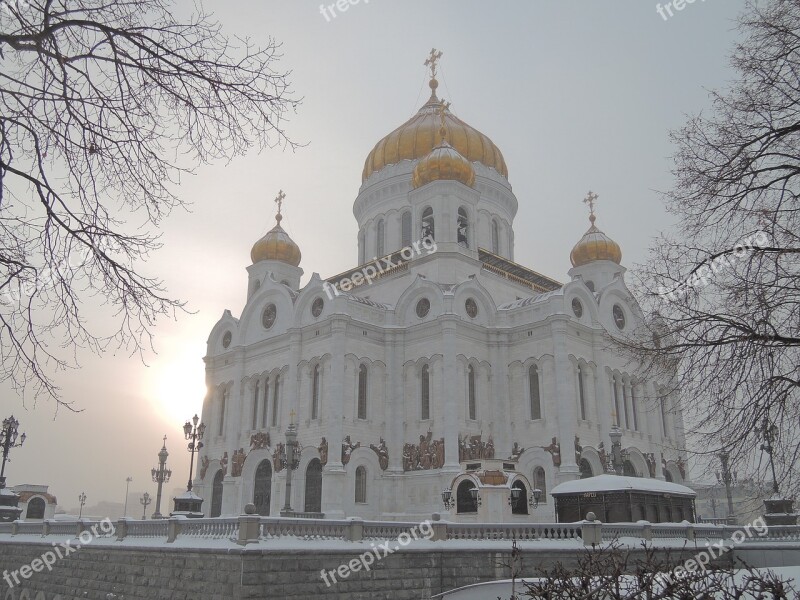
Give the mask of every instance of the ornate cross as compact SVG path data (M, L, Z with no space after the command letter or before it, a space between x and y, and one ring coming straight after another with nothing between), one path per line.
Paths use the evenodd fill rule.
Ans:
M437 51L434 47L430 53L429 58L425 61L424 65L431 69L431 78L435 78L437 71L437 64L439 60L443 56L443 52Z
M285 194L281 189L274 201L277 203L278 207L278 215L281 215L281 210L283 201L286 196Z
M296 413L293 408L290 412L290 423L294 424L294 422L296 415Z
M582 201L589 206L590 210L590 219L593 223L595 218L594 207L595 203L599 196L591 191L589 191L587 197Z
M163 439L164 445L164 447L167 439L167 436L165 435Z
M442 98L438 111L440 118L440 135L442 139L442 142L446 141L447 130L446 127L446 112L449 108L451 104Z

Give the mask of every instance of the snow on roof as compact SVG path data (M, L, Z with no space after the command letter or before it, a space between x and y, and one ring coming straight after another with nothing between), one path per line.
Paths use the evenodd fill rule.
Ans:
M565 482L553 488L550 494L555 495L572 494L588 492L623 491L629 490L634 491L651 492L681 495L695 497L696 493L691 489L685 486L656 479L605 474L597 476Z

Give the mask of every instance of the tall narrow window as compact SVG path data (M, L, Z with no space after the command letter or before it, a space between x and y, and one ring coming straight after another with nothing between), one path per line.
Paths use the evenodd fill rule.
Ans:
M358 419L367 420L367 396L368 374L367 366L363 364L359 366L358 385L357 412Z
M314 368L312 378L312 394L311 415L311 419L314 420L318 419L319 407L320 385L320 368L318 364Z
M635 391L635 387L632 385L630 389L631 405L633 421L633 428L636 432L639 430L638 418L637 405L637 400Z
M376 249L376 253L379 258L385 255L385 221L382 219L380 219L377 224L376 233L377 240Z
M280 379L280 375L276 376L273 391L272 418L272 425L273 427L277 426L278 422L279 406L279 397Z
M435 225L433 212L432 208L428 207L422 212L422 224L421 235L423 239L430 238L431 240L435 239Z
M229 392L226 387L222 392L220 403L220 405L218 435L221 436L224 434L225 417L227 401Z
M355 503L367 503L367 492L366 488L367 484L367 476L366 469L364 466L360 466L356 469L355 476Z
M269 393L269 379L266 379L264 384L263 395L263 399L261 407L261 427L266 429L268 422L268 415Z
M580 418L582 420L586 420L586 402L584 384L584 375L583 370L579 364L577 371L578 397L579 404Z
M427 364L422 366L421 375L421 419L425 420L430 418L430 378L429 367Z
M614 424L619 427L621 424L621 412L620 401L617 384L615 375L614 377L613 375L611 381L614 400L615 415L614 416Z
M532 365L529 369L529 394L531 419L536 420L542 418L540 391L540 385L538 369L537 365Z
M366 253L365 240L365 233L363 229L358 232L359 259L359 264L364 264L366 261L365 257Z
M666 396L660 396L660 408L662 424L663 434L665 438L669 437L668 432L667 404Z
M545 504L547 497L547 487L545 471L542 467L535 467L533 473L533 484L535 489L539 489L541 491L540 502Z
M630 429L629 409L628 405L628 401L627 386L624 381L620 378L618 384L622 391L622 395L624 411L624 420L626 429Z
M468 228L468 219L466 211L463 207L458 209L457 224L457 240L459 244L465 247L469 247Z
M401 220L401 234L402 244L403 248L410 247L412 243L412 221L411 212L407 211L403 213Z
M470 420L476 420L476 405L475 372L473 367L471 364L468 368L468 411Z
M492 222L491 236L492 252L495 254L499 254L499 226L496 220L493 219Z
M258 423L260 387L260 381L257 379L254 385L253 402L252 412L251 429L254 430L258 428Z

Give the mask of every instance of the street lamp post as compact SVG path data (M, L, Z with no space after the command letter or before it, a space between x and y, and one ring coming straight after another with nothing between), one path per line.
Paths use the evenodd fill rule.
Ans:
M79 519L82 518L82 512L83 508L86 503L87 497L86 495L83 491L79 496L80 509L79 510Z
M8 522L17 520L21 514L21 510L18 506L19 500L19 495L6 488L5 477L4 472L6 463L10 462L9 455L11 448L22 446L26 438L24 433L20 435L18 432L19 422L12 416L3 420L0 435L0 445L2 448L2 464L0 467L0 522Z
M0 489L5 488L5 479L4 472L6 463L10 462L9 455L11 448L20 447L23 445L27 435L24 433L18 436L18 432L19 422L12 416L3 420L2 429L0 433L0 439L2 442L2 464L0 467Z
M622 437L622 432L618 426L614 425L611 429L609 436L612 440L611 449L611 455L613 467L617 475L622 475L624 471L623 453L621 441Z
M194 457L204 446L202 441L206 427L201 421L196 413L191 422L187 421L183 427L186 440L189 441L187 448L191 455L189 476L187 486L187 491L183 494L174 498L174 503L175 507L172 515L181 515L193 518L202 517L201 507L203 499L192 491L192 481L194 465Z
M775 497L779 496L779 490L774 461L774 443L777 437L778 429L774 424L770 424L768 419L765 417L762 423L762 433L764 441L760 449L768 454L773 478L773 490Z
M299 457L297 451L298 445L297 436L297 427L294 421L295 413L293 409L290 414L291 420L286 432L286 445L285 454L280 457L287 470L287 475L285 495L285 503L280 516L290 516L295 513L291 505L291 497L292 475L293 470L297 469L299 465Z
M764 501L765 507L765 513L764 518L768 526L777 526L796 525L798 516L793 510L793 499L780 497L774 458L775 445L778 435L778 429L776 425L770 423L767 417L764 417L761 428L764 441L760 449L768 454L773 480L773 495Z
M140 503L142 504L143 508L143 513L142 520L146 520L146 513L147 507L153 502L148 492L145 492L140 499Z
M171 470L166 468L166 463L168 456L165 444L167 438L164 436L164 443L162 448L158 455L159 460L159 464L158 468L153 468L151 471L153 482L157 483L157 493L155 511L150 518L154 519L159 519L163 518L160 511L162 496L162 488L164 483L168 482L171 476Z
M718 483L723 483L725 487L728 509L728 519L733 519L734 515L734 509L732 495L732 484L736 485L736 475L731 473L729 462L729 453L726 451L722 451L718 454L721 463L722 473L716 472Z
M124 503L124 517L127 517L127 509L128 504L129 486L132 481L133 481L132 477L127 477L126 480L126 491Z

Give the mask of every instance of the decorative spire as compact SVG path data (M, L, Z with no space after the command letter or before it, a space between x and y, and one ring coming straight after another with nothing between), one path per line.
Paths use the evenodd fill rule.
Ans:
M163 439L163 446L165 449L166 444L167 436L165 435Z
M281 210L283 201L286 197L285 193L280 189L278 194L274 201L278 206L278 210L276 216L276 220L279 224L282 219Z
M431 99L436 99L436 90L438 87L438 82L436 78L438 62L442 57L444 53L434 48L432 48L429 56L424 63L425 66L430 68L431 74L429 85L432 91L432 95Z
M442 98L438 111L440 119L440 128L439 132L441 137L441 145L445 145L447 141L446 113L449 108L451 104Z
M598 195L594 193L590 190L587 195L583 202L589 206L590 210L590 215L589 219L593 226L596 219L594 208L595 203L599 197Z

